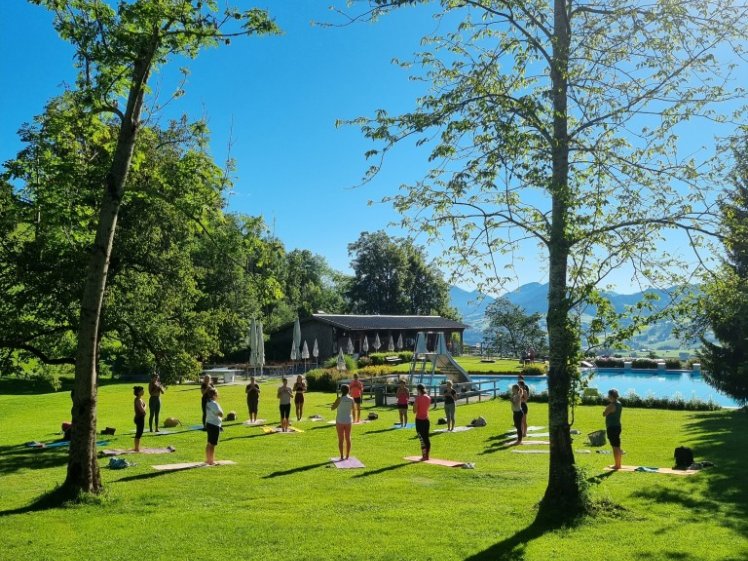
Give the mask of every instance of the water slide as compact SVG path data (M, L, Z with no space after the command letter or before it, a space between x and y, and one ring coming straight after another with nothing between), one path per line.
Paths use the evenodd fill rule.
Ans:
M426 358L425 362L421 364L424 374L427 367L426 365L430 363L432 372L441 374L454 383L470 383L472 380L468 374L454 359L447 349L445 339L443 333L439 333L436 348L434 352L428 352L426 348L426 338L424 333L418 332L416 339L416 345L413 362L411 365L411 374L417 374L416 369L419 356Z

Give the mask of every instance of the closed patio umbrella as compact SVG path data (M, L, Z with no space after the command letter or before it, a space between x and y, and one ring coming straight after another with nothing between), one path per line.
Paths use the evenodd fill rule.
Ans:
M292 346L290 358L295 361L301 358L300 356L301 334L300 323L298 317L297 317L294 324Z
M369 349L368 338L365 334L364 336L362 345L362 349L364 353L367 353Z
M396 346L397 350L402 350L404 346L403 341L402 333L400 333L398 338Z
M381 343L378 332L375 337L375 339L373 343L373 347L378 351L381 346L382 346Z
M319 362L318 361L319 353L319 347L317 338L315 338L313 346L312 355L315 359L315 363Z
M448 350L446 344L445 336L444 333L439 333L437 339L436 354L440 355L444 355L448 354Z
M353 355L354 351L354 348L352 340L349 336L348 338L346 350L346 354L348 354Z
M337 359L337 369L342 372L342 371L346 370L346 365L342 347L340 348Z
M389 352L393 352L395 349L394 341L391 333L389 336L388 342L387 349Z
M263 371L263 367L265 363L264 342L263 325L261 321L257 321L257 326L256 336L257 344L257 364L260 369L260 374L262 377Z

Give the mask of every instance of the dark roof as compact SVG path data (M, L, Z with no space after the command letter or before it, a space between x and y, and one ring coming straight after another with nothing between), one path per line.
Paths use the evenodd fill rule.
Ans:
M372 330L421 330L425 331L450 329L451 330L466 329L471 327L463 323L437 316L377 315L346 315L324 314L314 314L307 321L314 319L327 323L336 327L351 331Z

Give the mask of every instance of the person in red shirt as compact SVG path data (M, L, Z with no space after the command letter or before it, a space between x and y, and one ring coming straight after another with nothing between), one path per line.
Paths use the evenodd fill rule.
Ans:
M422 460L428 460L430 452L430 441L429 436L430 428L429 411L431 404L431 398L427 395L423 384L418 384L417 389L417 395L414 402L413 409L415 416L416 431L421 441L422 455Z
M360 422L361 410L362 396L364 387L362 382L358 378L358 374L354 373L352 382L350 384L350 395L354 401L353 418L353 422L356 423Z

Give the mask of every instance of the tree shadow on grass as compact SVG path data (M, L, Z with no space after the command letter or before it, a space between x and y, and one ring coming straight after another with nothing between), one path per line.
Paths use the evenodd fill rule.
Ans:
M678 503L691 510L697 515L712 518L719 524L730 529L743 536L748 534L748 488L745 484L745 475L748 444L748 415L741 410L693 413L684 427L686 439L683 443L693 449L696 462L708 460L714 463L714 467L705 468L702 473L685 478L676 488L646 488L638 492L636 496L664 503ZM720 517L714 517L714 512L720 512Z
M534 521L528 527L474 555L467 557L465 561L521 561L526 559L525 552L528 543L541 537L548 532L561 528L562 524L551 519L550 517L538 515Z
M331 464L329 460L327 461L308 465L281 471L276 471L266 475L262 477L264 479L273 478L281 476L291 475L297 473L306 471Z
M60 486L53 490L43 494L26 506L0 511L0 518L19 514L23 514L31 512L37 512L61 508L63 508L77 497L77 496L64 486Z
M39 469L55 468L67 464L68 460L68 447L50 448L31 448L24 445L16 445L14 446L0 446L0 475L8 475L24 469L34 470Z

